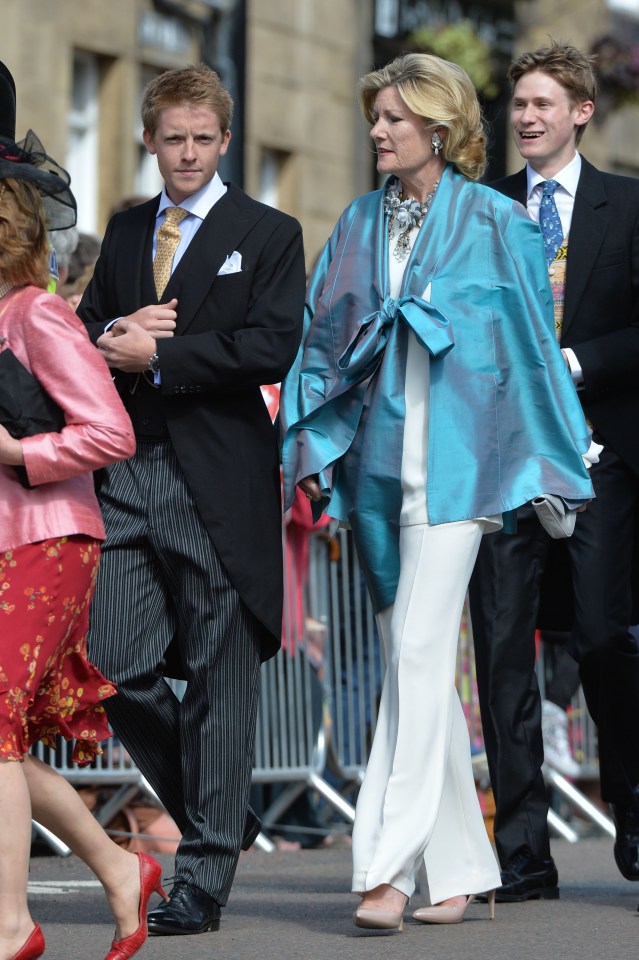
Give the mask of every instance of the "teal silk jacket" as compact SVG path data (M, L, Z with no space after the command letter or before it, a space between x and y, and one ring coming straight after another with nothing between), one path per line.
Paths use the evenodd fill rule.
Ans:
M308 288L302 346L281 391L285 505L290 505L298 480L318 473L324 499L313 505L316 517L323 511L351 526L377 611L393 603L398 582L405 371L409 328L430 355L429 435L426 488L428 516L432 525L503 513L505 529L513 527L513 510L541 494L556 494L575 506L594 495L581 455L589 448L589 433L573 384L555 337L552 299L540 231L521 206L490 188L469 181L448 165L408 260L399 299L389 297L387 221L383 211L383 189L358 198L345 210L318 261ZM421 298L430 283L430 303Z

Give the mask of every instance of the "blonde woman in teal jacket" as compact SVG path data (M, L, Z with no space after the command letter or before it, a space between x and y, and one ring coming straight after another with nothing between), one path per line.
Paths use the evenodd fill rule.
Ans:
M308 291L303 344L282 391L283 455L286 500L290 503L296 483L307 493L317 515L323 511L351 526L376 611L387 667L375 738L358 802L353 837L353 892L363 897L353 919L358 926L401 929L406 902L413 895L418 877L432 904L413 914L422 922L460 922L474 894L498 887L501 877L483 825L471 769L468 732L455 687L456 646L466 590L482 534L508 526L510 511L540 495L555 494L577 509L593 496L583 457L589 446L589 433L569 375L554 337L552 301L539 229L520 206L476 182L485 169L485 137L475 90L462 68L427 54L409 54L362 79L361 100L378 156L378 172L390 175L384 187L354 201L342 215L316 266Z

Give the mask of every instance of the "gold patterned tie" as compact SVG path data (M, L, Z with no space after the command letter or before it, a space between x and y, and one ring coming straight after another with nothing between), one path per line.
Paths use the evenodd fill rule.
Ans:
M184 218L188 215L188 211L180 207L167 207L165 220L158 231L156 241L156 252L153 264L153 273L158 300L160 299L170 278L174 256L181 239L181 233L179 225Z

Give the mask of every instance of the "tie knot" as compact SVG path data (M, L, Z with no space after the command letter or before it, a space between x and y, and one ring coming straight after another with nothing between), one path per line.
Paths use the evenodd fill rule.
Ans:
M181 239L180 222L188 215L188 211L180 207L167 207L165 219L157 233L156 253L153 263L153 272L158 299L160 298L171 276L175 254L179 246Z
M551 179L543 182L543 197L553 196L555 191L559 185L557 181Z
M185 217L188 216L188 211L180 207L172 206L166 208L165 219L163 226L172 227L178 226Z

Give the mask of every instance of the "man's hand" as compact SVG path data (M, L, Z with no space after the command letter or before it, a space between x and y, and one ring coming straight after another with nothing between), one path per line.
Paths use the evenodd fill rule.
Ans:
M133 314L118 320L110 329L116 336L126 333L126 328L122 325L126 322L137 324L154 338L168 337L172 336L176 325L177 314L175 309L178 301L174 298L166 304L156 305L149 305L140 309Z
M156 351L156 339L135 322L124 319L118 322L119 331L117 335L110 329L97 340L97 347L109 366L125 372L134 373L142 372L148 369L149 360Z
M97 340L97 347L109 366L130 373L138 373L147 370L149 360L156 351L156 339L173 337L176 324L176 310L177 300L173 299L164 305L147 305L131 315L120 319L105 333Z

